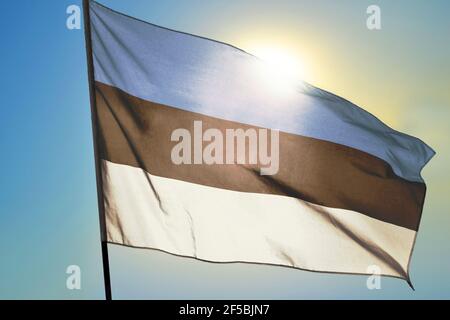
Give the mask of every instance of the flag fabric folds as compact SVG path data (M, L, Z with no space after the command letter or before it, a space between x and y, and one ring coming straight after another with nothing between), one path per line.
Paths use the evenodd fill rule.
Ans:
M98 155L100 159L107 242L129 246L158 249L174 254L215 262L247 262L279 265L314 271L366 274L372 265L378 266L382 274L407 279L410 258L421 217L426 188L420 172L435 152L418 139L391 129L374 116L348 101L303 82L284 81L282 77L269 72L258 58L230 45L153 25L116 12L92 1L89 7L93 58ZM245 133L242 148L249 148L252 140L267 138L271 142L265 148L279 157L270 174L263 174L261 144L252 163L250 148L244 161L238 161L239 145L228 159L228 139L230 133ZM204 158L214 143L213 161ZM186 154L187 150L200 151L200 156ZM186 149L178 150L182 139ZM174 161L174 154L182 159Z

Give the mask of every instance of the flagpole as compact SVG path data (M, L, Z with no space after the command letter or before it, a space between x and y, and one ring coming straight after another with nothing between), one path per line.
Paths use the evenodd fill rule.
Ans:
M90 21L89 0L83 0L84 25L86 49L88 72L88 77L90 97L92 127L93 137L95 168L96 174L97 194L100 226L101 244L103 267L105 294L106 300L112 300L108 252L106 237L106 231L105 216L101 170L101 160L98 155L98 147L97 143L98 139L97 111L96 102L94 80L94 70L92 50L92 45Z

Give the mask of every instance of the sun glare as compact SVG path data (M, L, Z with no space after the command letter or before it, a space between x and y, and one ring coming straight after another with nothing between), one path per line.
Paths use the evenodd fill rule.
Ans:
M248 51L258 58L257 72L261 82L261 87L265 87L269 94L277 96L277 98L288 99L295 97L295 93L298 87L305 79L305 69L300 58L293 51L286 50L281 47L271 46L251 46Z
M272 73L278 77L282 77L289 81L304 80L305 74L305 69L300 59L291 53L287 50L283 50L282 48L270 47L256 47L250 52L265 62L271 73Z

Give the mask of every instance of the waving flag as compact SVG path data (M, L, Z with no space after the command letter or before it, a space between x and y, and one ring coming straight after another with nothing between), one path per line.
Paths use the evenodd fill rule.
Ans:
M287 80L267 71L263 61L233 46L146 23L91 2L89 10L92 47L95 135L101 183L100 195L105 229L102 241L129 246L159 249L174 254L215 262L245 262L280 265L315 271L366 274L369 266L378 265L382 274L407 279L409 263L422 212L426 187L419 173L435 152L418 139L393 130L369 113L344 99L305 83Z

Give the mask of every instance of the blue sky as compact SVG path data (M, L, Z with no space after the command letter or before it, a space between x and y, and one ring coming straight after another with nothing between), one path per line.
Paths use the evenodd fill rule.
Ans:
M412 262L411 275L417 291L411 291L406 283L397 279L382 279L382 290L367 291L365 277L318 274L276 267L239 264L219 265L170 256L159 252L110 246L114 298L121 298L369 298L450 298L450 249L449 216L450 202L448 198L450 153L448 146L450 111L450 45L448 41L450 3L446 1L286 1L180 1L106 0L100 2L115 9L164 26L224 41L251 51L258 45L279 47L301 60L306 69L306 80L355 102L397 129L421 138L437 151L437 155L423 173L428 189L422 222ZM69 30L65 27L67 6L81 1L32 1L0 2L0 10L5 13L0 21L2 42L1 77L2 96L0 126L0 174L0 299L100 299L104 297L88 89L83 30ZM375 2L382 10L382 31L368 31L365 26L365 8ZM80 265L82 272L82 291L66 290L66 267L72 264Z

